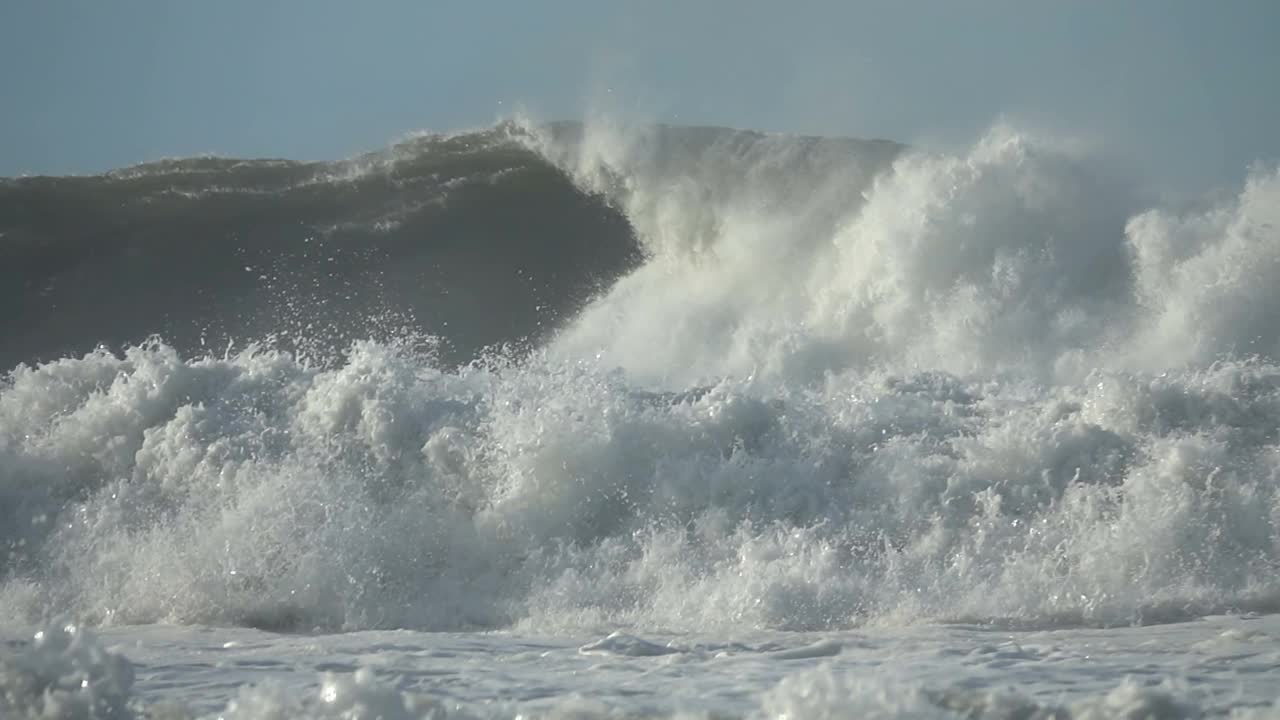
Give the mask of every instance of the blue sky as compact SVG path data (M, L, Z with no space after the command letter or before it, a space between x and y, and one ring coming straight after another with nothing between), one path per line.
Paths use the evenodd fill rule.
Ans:
M629 117L693 124L723 124L774 131L884 137L913 143L967 142L1001 117L1104 144L1121 162L1177 185L1239 181L1250 163L1280 161L1280 3L1274 0L1062 2L1044 0L755 2L737 1L435 0L220 0L211 3L162 0L10 0L0 5L0 174L90 172L165 156L210 152L229 155L330 159L377 147L415 129L449 130L485 125L516 106L540 118L579 118L586 107L602 104Z

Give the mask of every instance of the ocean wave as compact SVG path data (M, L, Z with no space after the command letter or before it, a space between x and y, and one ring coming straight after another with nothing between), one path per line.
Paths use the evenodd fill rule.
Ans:
M232 346L267 340L321 362L339 357L352 340L397 337L414 332L442 339L440 353L448 362L466 362L490 346L534 344L581 308L599 289L638 264L642 256L627 221L599 198L576 189L565 173L526 148L518 126L504 125L482 132L412 138L383 151L333 163L197 158L165 160L94 176L17 178L0 183L0 367L51 360L103 346L117 350L157 334L187 355L217 354Z
M377 337L366 315L353 315L355 340L321 363L269 343L201 353L165 336L118 351L103 349L18 368L0 385L0 543L6 546L0 608L31 623L56 610L101 623L224 623L293 630L410 627L423 629L632 627L809 629L961 620L1034 627L1164 622L1228 610L1277 610L1280 335L1276 333L1280 174L1258 168L1240 192L1205 210L1151 208L1140 191L1095 169L1089 159L999 127L959 155L930 154L884 143L792 138L729 130L520 125L483 156L482 204L449 198L441 221L500 222L491 243L431 259L459 290L502 297L501 309L464 302L445 328L418 324ZM200 224L171 193L189 165L204 213L228 187L252 187L275 213L299 196L316 209L354 192L381 209L404 201L396 180L427 182L435 153L460 152L471 169L479 135L418 139L403 158L317 166L198 159L131 171L158 190L186 228ZM526 263L512 249L527 216L500 212L494 191L546 219L535 279L555 284L553 322L519 353L477 354L484 344L525 336L543 315L495 278ZM436 328L459 352L445 358L417 335ZM79 342L98 316L77 316L60 330ZM150 195L95 178L131 199ZM293 189L264 191L269 176ZM242 312L220 295L219 313Z

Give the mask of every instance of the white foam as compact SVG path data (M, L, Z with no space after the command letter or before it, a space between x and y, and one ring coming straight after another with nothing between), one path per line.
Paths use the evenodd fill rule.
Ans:
M363 668L351 674L324 673L316 693L301 696L271 684L253 686L242 689L238 696L229 702L225 710L216 714L217 720L274 720L278 718L313 718L317 720L346 720L350 718L377 718L381 720L429 720L446 717L468 717L464 714L450 713L445 704L421 694L400 692L377 682L371 669Z
M961 156L904 154L885 172L793 139L744 135L657 163L643 140L590 136L571 166L580 181L618 194L653 253L651 261L599 300L541 354L444 371L409 347L362 341L330 369L255 347L223 358L182 358L161 342L16 370L0 389L0 540L9 552L0 591L0 615L38 623L53 609L103 623L228 623L292 629L427 628L823 628L963 619L1033 624L1148 622L1227 610L1276 608L1280 392L1275 323L1279 175L1258 170L1238 196L1203 214L1134 209L1136 195L1090 170L1089 160L998 128Z
M585 187L617 197L654 258L615 286L562 335L556 349L566 358L594 357L648 383L681 387L730 375L762 375L793 383L825 372L870 366L926 368L964 374L1028 373L1043 378L1075 377L1093 366L1156 371L1233 356L1275 356L1279 349L1272 317L1280 308L1273 280L1280 265L1280 173L1256 168L1238 196L1201 212L1177 213L1149 207L1142 190L1118 180L1080 150L1036 138L1008 126L995 127L961 156L907 151L886 167L889 154L867 145L860 153L779 137L734 136L683 154L662 152L652 132L605 124L587 129L584 142L566 148L546 140L542 150L566 167Z
M1110 718L1141 718L1172 720L1201 716L1201 710L1194 705L1180 700L1167 688L1152 688L1133 681L1124 681L1108 693L1061 706L1037 702L1012 692L951 690L935 691L916 682L875 677L863 677L820 670L789 677L765 696L760 717L794 717L818 720L852 718L956 718L1063 717L1084 720L1102 720Z
M73 624L47 627L34 635L34 641L26 651L0 654L0 709L4 717L18 720L132 720L133 714L128 704L134 679L133 667L124 657L106 651L91 633Z

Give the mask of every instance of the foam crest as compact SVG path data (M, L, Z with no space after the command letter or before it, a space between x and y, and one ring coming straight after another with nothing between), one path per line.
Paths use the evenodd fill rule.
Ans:
M1097 348L1123 330L1130 311L1124 224L1132 203L1130 191L1079 159L1003 127L993 130L963 156L933 155L885 144L827 141L752 135L722 136L706 147L688 148L640 133L634 138L611 128L593 134L590 127L576 154L549 152L587 187L611 193L626 211L654 259L622 280L561 336L558 345L569 356L593 356L651 382L679 385L732 374L766 373L799 379L859 365L904 363L962 373L1007 365L1054 365L1066 351Z
M1238 195L1207 209L1177 213L1151 207L1143 190L1114 176L1088 153L1003 126L995 127L962 154L948 155L867 142L734 134L680 135L660 127L636 129L600 121L571 139L545 134L539 148L587 189L608 194L627 213L652 259L621 280L562 333L554 346L565 357L593 357L644 382L680 388L730 375L766 375L773 381L806 381L829 371L871 366L937 369L963 375L1010 373L1077 380L1092 367L1158 370L1251 355L1276 358L1278 339L1270 319L1280 307L1273 280L1280 257L1276 171L1256 168Z
M1280 276L1280 171L1255 170L1239 195L1207 211L1180 215L1155 209L1133 218L1127 227L1140 303L1147 316L1132 351L1149 364L1211 362L1223 354L1280 356L1280 330L1274 320L1280 308L1280 292L1275 279Z

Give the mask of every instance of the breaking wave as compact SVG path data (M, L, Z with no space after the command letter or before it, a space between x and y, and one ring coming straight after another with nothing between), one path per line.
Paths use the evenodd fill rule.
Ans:
M591 125L510 125L476 135L419 138L391 153L333 165L186 159L93 178L19 179L0 187L4 247L27 267L6 279L5 353L17 366L0 387L0 609L26 623L67 612L94 622L234 623L281 629L661 627L819 628L961 620L1029 625L1142 623L1280 606L1280 364L1280 172L1257 168L1238 192L1205 207L1161 208L1087 158L1006 128L995 128L961 155L930 154L883 142L784 137L706 128ZM34 209L74 198L103 208L63 222L116 229L107 237L50 229ZM281 335L283 341L199 350L205 319L229 340ZM281 258L259 286L235 252ZM191 306L155 305L179 287L192 287ZM340 282L325 279L330 248L342 248ZM160 335L127 348L84 348ZM296 339L320 335L323 353ZM370 318L396 317L381 333Z
M576 189L565 174L519 142L520 128L507 124L480 133L412 138L387 150L333 163L197 158L167 160L88 177L35 177L0 181L0 366L55 359L105 346L115 349L157 335L187 356L222 353L231 345L267 340L319 362L332 361L354 340L398 338L416 332L446 341L437 349L445 362L466 362L488 346L534 344L577 310L602 287L641 262L640 251L626 220L600 199Z

